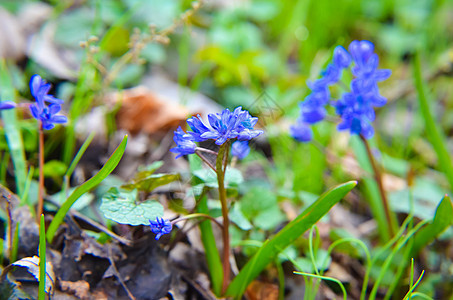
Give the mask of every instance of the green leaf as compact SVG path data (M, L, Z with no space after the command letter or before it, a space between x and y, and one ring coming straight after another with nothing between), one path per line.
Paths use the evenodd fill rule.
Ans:
M74 191L60 208L52 221L49 226L47 230L47 240L51 243L55 234L59 226L62 222L67 213L72 206L81 196L95 187L103 180L115 169L122 157L126 148L127 140L127 134L121 143L105 164L98 173L74 190Z
M238 298L242 295L249 284L269 263L273 261L278 254L291 244L323 216L353 188L357 185L357 181L351 181L338 186L326 192L316 201L295 219L288 224L272 238L266 241L256 254L249 261L233 280L226 291L226 295Z
M39 283L38 292L38 296L39 300L45 300L46 292L50 294L50 292L53 286L54 280L46 280L47 275L46 260L46 246L45 225L44 216L42 213L40 217L40 221L39 248L39 268L38 279ZM32 270L35 265L31 264L29 270Z
M180 176L179 174L152 174L144 178L139 179L135 179L130 183L120 186L124 189L128 190L132 190L136 189L140 191L151 192L156 188L163 185L170 183L174 181L179 180ZM147 172L149 171L144 171Z
M0 116L3 122L4 130L14 167L14 171L17 188L17 194L22 195L24 190L27 173L24 146L19 123L17 120L16 109L9 110L0 110ZM0 60L0 100L14 100L15 94L8 68L4 60Z
M418 231L414 238L414 244L412 250L412 257L418 254L418 252L432 241L440 234L453 224L453 204L449 196L445 195L443 199L440 202L435 212L435 214L431 222L423 228Z
M286 219L279 206L275 194L268 188L260 186L254 186L243 197L240 202L240 208L245 217L246 217L258 228L266 230L272 230Z
M239 207L240 206L240 202L239 202L231 208L229 212L229 216L231 221L239 227L240 229L245 230L249 230L253 228L253 226L249 221L244 215Z
M217 247L216 241L210 220L206 220L199 223L200 229L202 242L205 250L207 263L210 274L213 292L220 297L223 278L222 264L219 251ZM209 211L207 203L207 196L203 194L197 206L197 212L202 213L209 214Z
M163 207L158 201L146 201L141 203L137 203L137 191L122 191L115 187L110 189L102 199L102 203L100 209L103 213L105 217L121 224L138 225L149 225L149 220L154 220L158 217L163 217Z
M141 179L145 178L154 173L155 173L156 170L163 166L164 162L162 161L156 161L147 166L141 166L138 168L138 172L135 176L136 179Z
M318 269L319 270L326 270L328 269L330 265L332 260L327 251L323 249L318 249L317 254L315 257L315 262ZM315 268L311 259L307 256L308 257L300 257L295 259L294 262L295 267L300 271L310 273L314 273L316 272Z
M213 170L209 169L200 169L193 171L193 174L200 179L209 187L214 188L218 188L217 175ZM239 170L232 168L227 168L225 175L225 187L236 187L241 184L244 180L242 174Z
M67 167L64 163L58 160L50 160L44 164L43 171L45 177L61 177L66 173ZM37 177L39 176L39 170L38 168L34 170L34 176Z
M418 100L420 108L420 111L423 117L425 123L426 133L433 146L438 158L438 164L443 171L450 185L450 188L453 189L453 167L445 136L441 129L438 125L433 115L432 109L428 100L426 89L422 76L421 67L420 55L417 53L413 62L413 68L415 84L418 96Z

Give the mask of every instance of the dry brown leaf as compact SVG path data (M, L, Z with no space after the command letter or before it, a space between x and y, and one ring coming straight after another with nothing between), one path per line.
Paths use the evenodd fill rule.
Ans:
M271 300L278 299L279 291L278 286L274 284L254 280L248 287L246 291L246 293L248 297L248 299L253 300Z
M60 286L62 291L64 292L68 292L73 294L79 298L84 300L86 299L90 299L90 288L89 283L83 280L80 280L75 282L69 281L60 281Z
M129 89L112 95L106 100L114 103L121 102L121 107L116 116L118 128L126 130L133 134L144 132L148 134L155 134L161 132L167 132L172 129L174 129L178 126L183 124L187 117L188 112L185 108L170 101L166 101L144 87L140 86L135 88Z

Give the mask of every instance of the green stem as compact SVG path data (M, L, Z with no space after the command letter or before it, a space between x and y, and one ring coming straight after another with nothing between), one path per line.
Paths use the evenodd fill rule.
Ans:
M228 287L230 274L230 264L229 260L230 254L229 224L228 210L228 206L225 186L224 181L226 168L223 168L224 161L227 157L228 153L229 143L227 142L220 147L216 161L216 169L218 184L219 196L221 204L222 215L223 219L223 228L222 232L223 244L223 279L222 292L224 293Z
M203 218L208 219L212 221L222 229L223 227L223 225L213 217L207 214L201 213L195 213L182 217L176 219L171 222L173 225L178 222L180 221L197 218Z
M43 173L44 165L44 136L42 124L40 121L39 128L39 181L38 200L38 204L36 217L38 222L41 215L43 211L43 205L44 183L44 171Z
M40 233L39 240L40 238L39 249L39 271L40 269L39 276L39 292L38 294L39 300L45 300L46 272L46 247L45 232L45 228L44 215L40 214L42 215L39 215L40 221Z
M368 142L366 138L361 135L359 136L363 142L374 173L374 177L377 184L382 201L388 225L390 236L393 237L396 230L396 223L392 216L385 190L383 186L382 175L377 165Z
M204 162L215 172L216 172L216 168L209 162L209 160L200 153L199 152L195 152L195 154L197 154L200 158Z

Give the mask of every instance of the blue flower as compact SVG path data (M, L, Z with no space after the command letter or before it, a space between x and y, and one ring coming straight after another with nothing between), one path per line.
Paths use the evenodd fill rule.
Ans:
M334 65L338 68L348 68L351 62L351 56L344 47L340 46L337 46L334 51L333 60Z
M45 102L57 104L62 104L64 101L55 97L51 95L48 95L49 90L50 92L51 85L41 78L39 75L36 74L31 77L30 84L30 90L32 95L40 106L43 106Z
M195 142L202 142L210 139L215 140L216 145L221 145L229 140L236 139L240 141L248 141L258 136L264 132L253 128L259 119L251 116L248 111L242 109L242 107L238 107L232 112L227 108L220 113L208 115L208 124L203 122L200 115L188 119L187 122L192 131L186 133L180 127L175 133L174 140L177 145L177 147L171 149L172 152L180 154L176 158L181 157L179 156L195 153L196 146Z
M220 113L208 115L208 120L212 130L210 130L201 134L200 137L206 139L214 139L217 145L222 145L228 140L236 138L239 140L243 141L252 139L263 133L263 131L253 129L258 120L258 118L251 117L248 111L242 109L242 107L238 107L232 112L228 109L226 109Z
M197 146L194 142L194 138L193 136L189 134L184 132L181 127L177 127L179 128L174 132L174 140L177 145L178 146L171 149L170 150L171 152L179 154L175 157L178 158L181 156L195 153L195 150Z
M56 123L67 123L67 117L60 115L56 115L60 112L61 108L60 104L64 101L51 95L47 95L52 85L49 84L38 75L33 75L30 81L30 90L32 95L35 99L35 103L30 106L30 110L33 117L40 121L41 121L43 129L48 130L54 128Z
M171 233L172 227L172 223L168 220L161 217L156 217L156 220L149 220L150 224L151 230L156 235L155 239L158 240L162 235Z
M336 113L340 116L342 120L338 127L339 131L348 129L353 134L360 134L367 138L373 137L374 131L371 123L375 118L374 108L384 106L388 100L380 95L377 83L386 79L391 75L391 71L386 69L378 69L379 59L378 55L374 53L374 44L368 41L352 41L348 48L349 52L341 46L337 46L334 51L333 62L329 64L323 73L323 77L310 84L311 94L306 97L304 101L300 103L301 114L296 124L290 127L290 133L297 141L309 141L312 137L312 132L309 125L314 124L324 119L327 113L326 107L330 99L330 94L329 87L340 80L343 69L350 67L352 62L351 72L354 77L350 87L351 91L343 94L339 100L329 103L336 108Z
M249 142L247 141L235 141L232 145L232 149L231 151L232 155L237 157L240 160L244 159L250 152Z
M303 142L307 142L311 140L313 135L312 130L309 125L299 118L296 123L290 127L290 135L298 141Z
M202 138L201 135L205 133L210 131L211 129L206 126L201 119L201 115L197 115L197 117L188 118L187 123L192 130L192 132L188 132L188 134L192 136L194 141L197 142L201 142L207 140L206 138Z
M41 121L43 129L48 130L54 128L56 123L62 124L67 122L67 117L60 115L56 114L61 111L61 106L57 104L51 104L48 106L44 106L41 108L35 104L30 105L30 110L33 117L38 120Z
M16 107L16 104L14 102L10 101L0 101L0 110L2 110L11 109Z

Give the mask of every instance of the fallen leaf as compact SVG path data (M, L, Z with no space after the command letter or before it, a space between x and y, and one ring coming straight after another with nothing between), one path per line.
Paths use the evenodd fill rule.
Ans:
M188 111L183 107L170 101L166 101L144 87L141 86L123 91L108 96L107 101L111 103L121 102L121 106L116 116L118 128L127 130L134 135L142 131L148 134L155 134L161 132L167 132L172 129L174 129L179 125L183 124L187 117Z
M279 294L279 290L277 285L254 280L248 287L246 291L247 296L251 300L271 300L278 299Z
M90 299L90 288L89 283L83 280L80 280L75 282L69 281L60 281L60 286L62 291L65 292L69 292L73 294L79 298L84 300L86 299Z
M27 268L27 271L39 282L40 270L39 265L40 259L37 255L32 257L27 257L23 258L15 262L11 265ZM53 290L55 281L55 276L53 270L52 264L50 262L46 262L46 278L45 289L46 293L50 294Z

